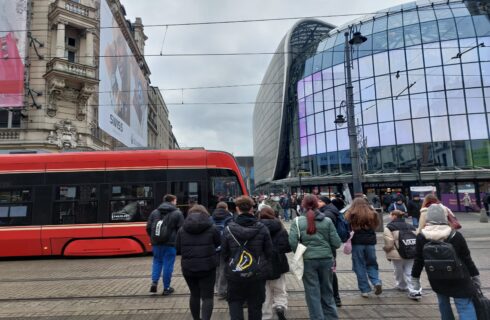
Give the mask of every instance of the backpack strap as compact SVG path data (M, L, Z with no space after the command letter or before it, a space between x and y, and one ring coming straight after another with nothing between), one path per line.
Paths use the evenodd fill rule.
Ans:
M456 232L455 230L452 230L447 239L444 240L444 242L450 243L450 242L454 236L455 236Z
M248 240L242 245L236 238L231 231L231 230L228 225L226 228L234 240L238 245L238 246L242 248L247 244Z

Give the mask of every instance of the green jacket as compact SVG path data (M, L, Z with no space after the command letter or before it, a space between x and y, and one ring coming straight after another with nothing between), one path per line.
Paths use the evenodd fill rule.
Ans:
M296 224L299 220L299 227L301 235L301 243L307 247L302 259L310 260L317 259L333 258L333 250L338 249L341 245L341 241L334 225L330 218L326 217L319 211L315 211L315 222L317 230L315 234L309 236L306 231L307 227L307 220L305 216L302 216L297 219L295 219L291 225L289 235L289 242L293 251L296 251L298 243L298 232Z

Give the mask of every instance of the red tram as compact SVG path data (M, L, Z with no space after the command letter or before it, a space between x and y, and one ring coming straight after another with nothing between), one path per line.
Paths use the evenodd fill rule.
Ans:
M147 217L161 202L164 195L170 193L178 196L178 206L185 212L192 203L200 203L212 209L222 197L235 197L246 193L246 189L236 162L232 155L223 152L200 150L156 150L148 151L95 152L47 154L0 155L0 257L61 255L66 256L112 256L151 252L151 245L145 229Z

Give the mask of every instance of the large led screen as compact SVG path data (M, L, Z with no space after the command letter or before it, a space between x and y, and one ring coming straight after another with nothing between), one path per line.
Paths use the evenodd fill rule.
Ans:
M147 147L147 82L120 29L106 1L101 1L101 8L100 59L99 77L100 81L99 108L99 127L116 139L128 147Z
M27 33L27 8L28 0L19 0L15 1L9 0L0 0L0 97L0 108L22 107L24 94L24 65L26 53Z

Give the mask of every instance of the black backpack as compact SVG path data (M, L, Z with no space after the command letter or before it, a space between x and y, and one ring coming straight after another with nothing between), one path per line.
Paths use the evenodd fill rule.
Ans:
M398 241L395 242L395 246L401 258L406 259L414 259L416 255L416 235L409 225L407 225L401 229L396 228L392 225L388 225L387 227L391 232L395 231L399 231L398 237Z
M260 275L260 257L256 258L246 247L247 241L242 245L235 237L231 231L229 227L226 227L231 236L238 245L239 249L235 252L227 265L226 271L229 279L238 282L253 281L258 279Z
M448 238L444 241L431 240L424 245L423 250L423 254L425 265L425 269L429 279L443 279L447 280L454 279L463 279L467 278L467 274L463 265L453 246L450 241L454 236L456 232L452 231Z
M170 228L169 224L171 213L168 213L164 215L163 216L160 212L160 219L155 221L151 231L152 231L151 238L152 242L157 243L165 243L169 241L172 233L171 226Z

